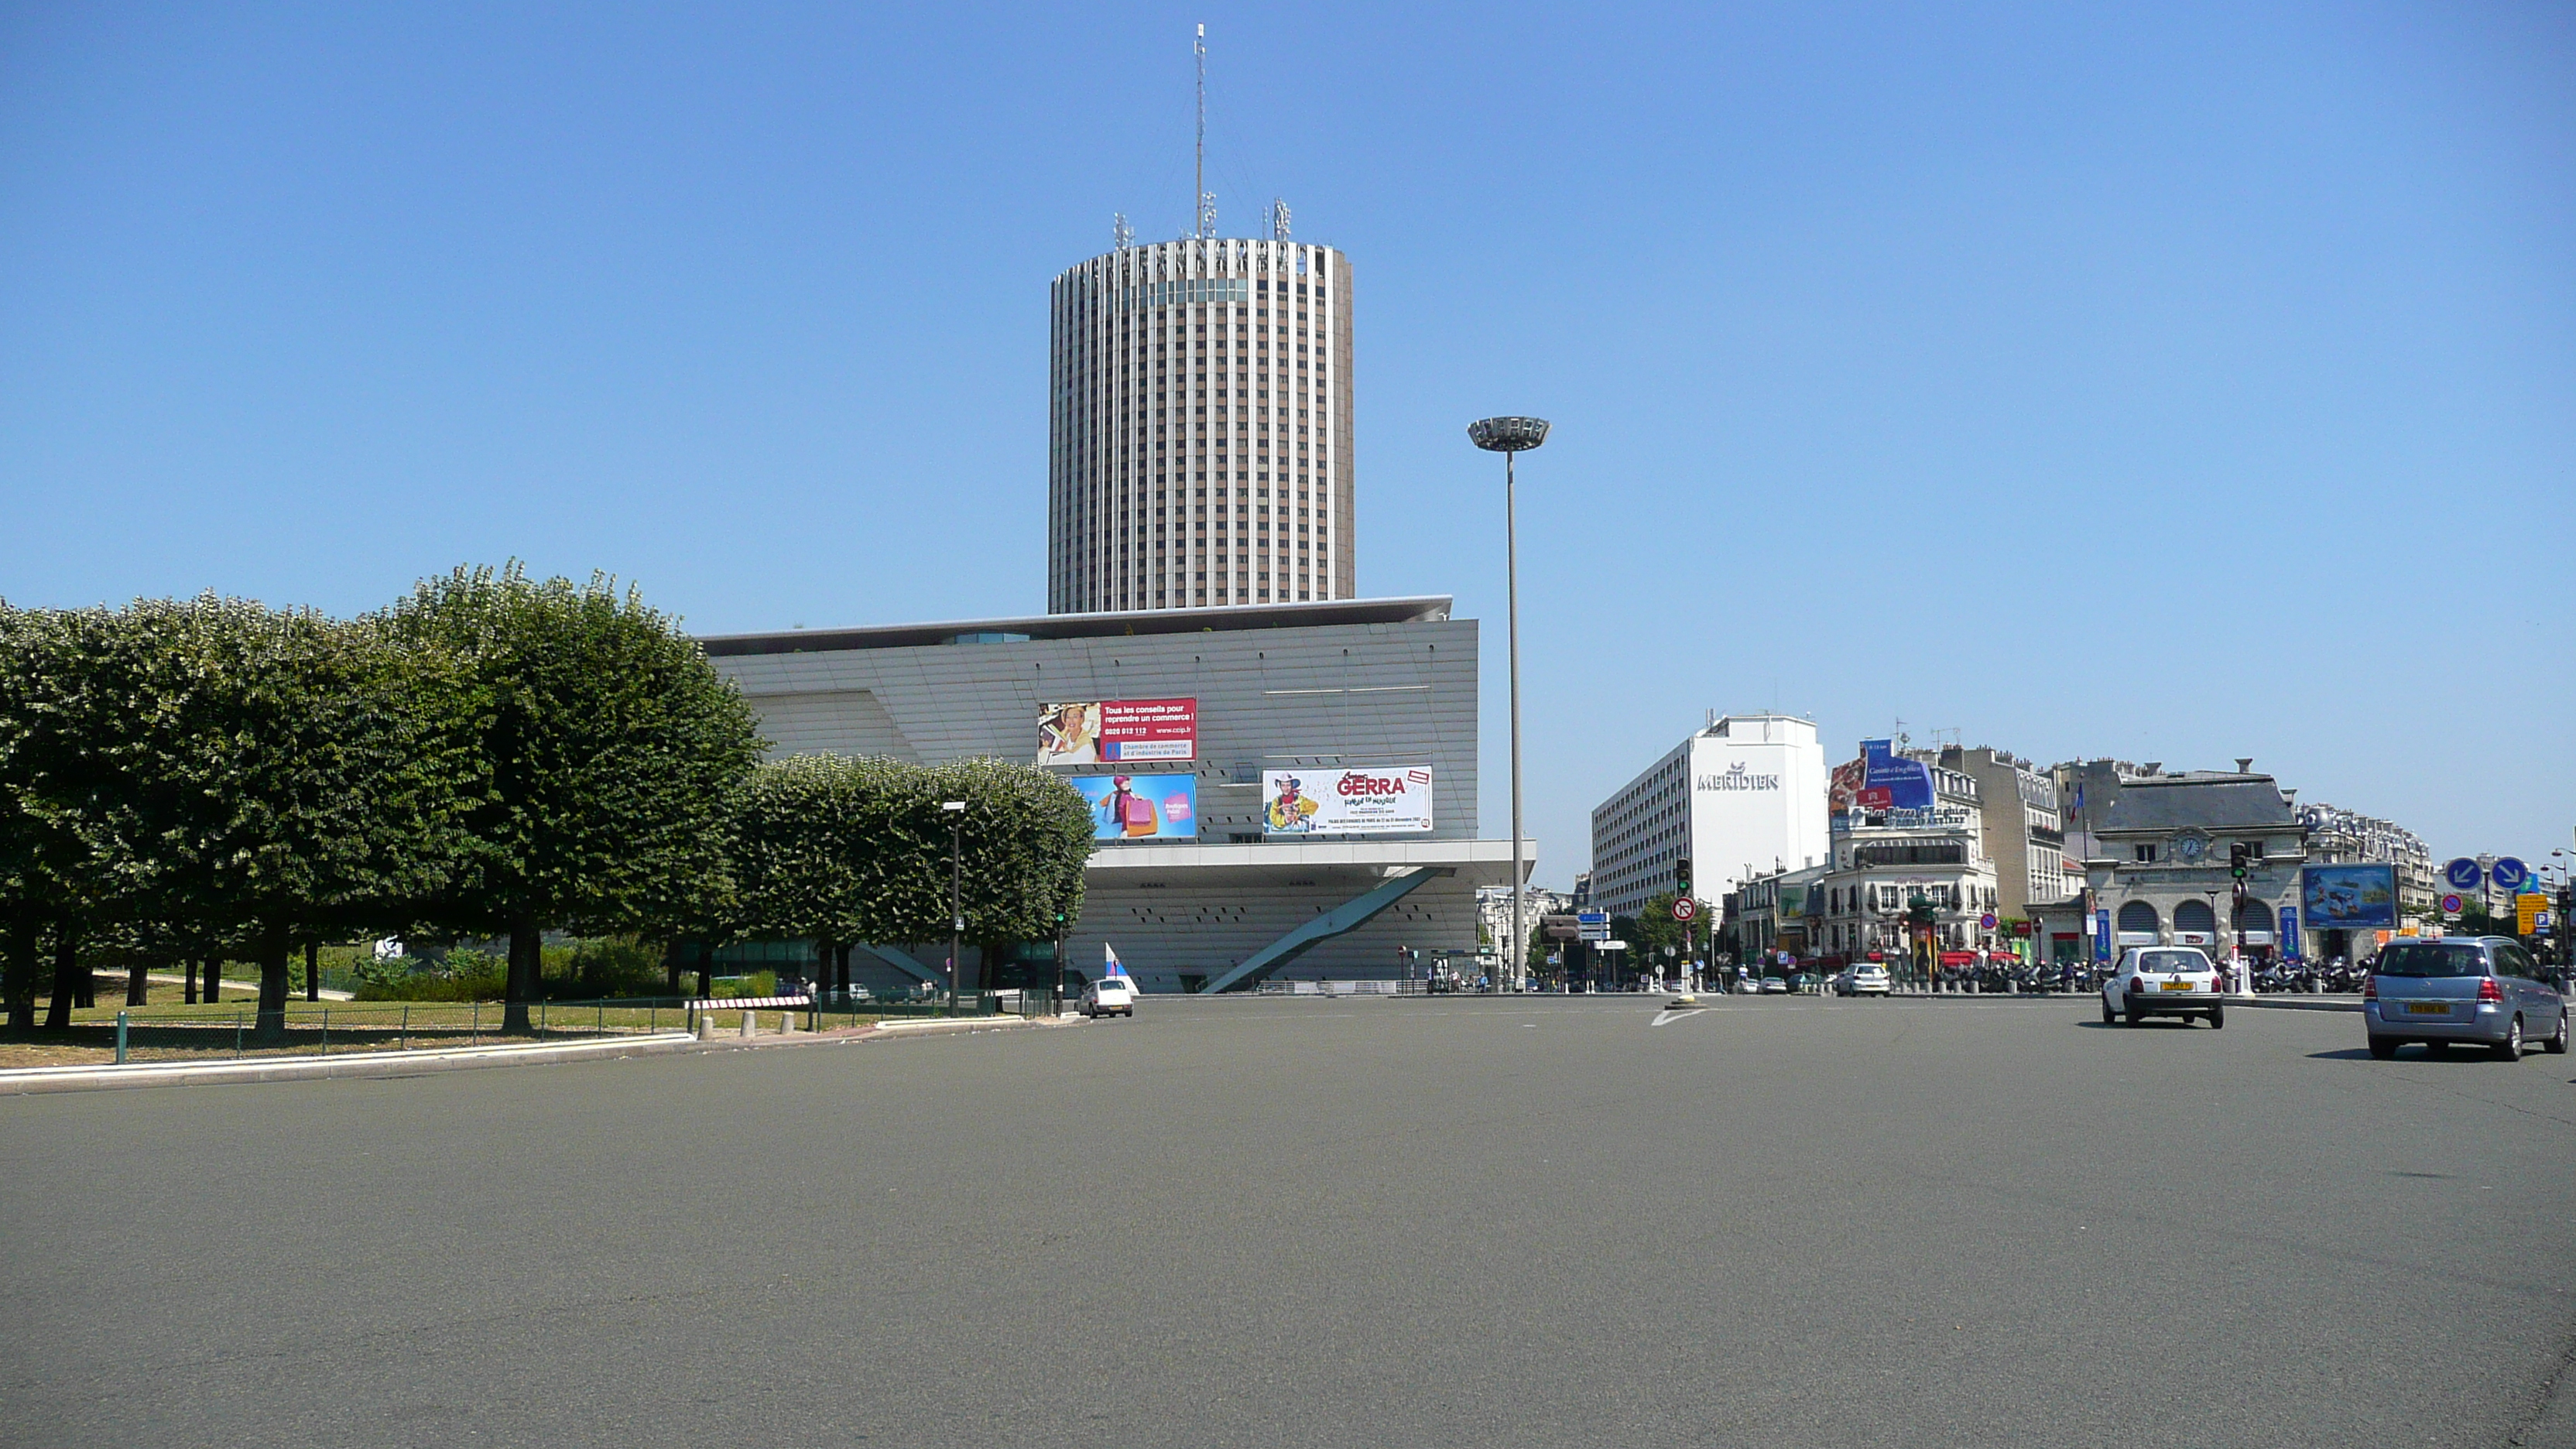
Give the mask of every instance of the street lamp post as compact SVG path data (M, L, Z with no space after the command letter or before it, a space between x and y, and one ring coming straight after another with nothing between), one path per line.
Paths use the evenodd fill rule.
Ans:
M949 963L951 981L949 1015L956 1016L962 980L962 933L965 923L962 912L962 824L966 801L945 801L940 808L951 816L952 834L952 948Z
M1487 418L1471 424L1468 430L1472 442L1481 449L1504 453L1506 462L1507 597L1512 815L1511 891L1514 957L1525 956L1524 916L1521 743L1516 564L1516 501L1515 454L1541 446L1549 432L1549 423L1538 418L1507 416ZM1515 959L1507 968L1516 985L1527 967L1524 959Z

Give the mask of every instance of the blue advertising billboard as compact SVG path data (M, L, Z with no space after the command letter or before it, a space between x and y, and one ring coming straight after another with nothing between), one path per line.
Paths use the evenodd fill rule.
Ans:
M2303 868L2301 902L2308 928L2322 930L2395 929L2398 923L2395 866L2391 864L2314 865Z
M1196 839L1195 773L1070 776L1070 782L1091 804L1095 840Z
M1934 808L1934 789L1928 767L1921 761L1894 754L1891 740L1862 740L1865 770L1864 788L1881 808L1928 810Z

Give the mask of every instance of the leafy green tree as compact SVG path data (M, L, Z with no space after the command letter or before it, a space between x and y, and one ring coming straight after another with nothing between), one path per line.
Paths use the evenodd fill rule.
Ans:
M409 645L453 656L473 681L474 732L489 784L465 818L477 844L471 870L427 906L430 919L457 930L507 935L510 949L505 1030L526 1030L528 1005L542 990L542 931L557 926L604 934L686 921L726 894L729 813L763 751L750 708L673 619L601 574L580 586L561 578L533 581L514 563L503 570L463 568L423 583L384 617L389 628Z
M112 714L98 699L90 660L115 622L103 608L74 611L18 610L0 606L0 951L0 994L5 994L13 1027L34 1026L34 1000L45 953L50 951L53 981L46 1027L64 1030L90 979L82 957L83 937L130 889L130 880L93 826L99 807L117 798L121 784L114 759L96 748L99 718Z
M739 898L734 921L743 935L815 941L822 966L836 972L850 943L865 939L864 884L872 875L873 832L889 806L897 767L888 761L827 755L799 755L761 765L740 794L732 875Z
M930 766L893 768L883 810L871 819L877 845L863 884L865 941L922 942L949 938L952 820L959 852L963 940L991 952L1013 943L1054 938L1080 916L1084 893L1083 872L1094 846L1090 806L1069 783L1035 766L993 759L971 759ZM946 801L964 801L963 814L943 811Z
M65 830L47 800L75 754L65 748L54 715L74 673L69 666L70 625L63 615L47 611L19 610L0 600L0 994L13 1030L32 1029L46 943L63 929L79 875L88 858L75 833ZM68 1023L69 994L58 990L55 1016Z
M260 968L262 1030L282 1027L292 948L354 923L398 919L409 901L435 893L460 865L457 800L474 786L477 763L436 705L435 670L392 646L380 628L208 595L193 601L141 601L93 623L80 657L81 687L63 722L101 776L99 788L57 805L118 886L104 912L142 943L237 938Z

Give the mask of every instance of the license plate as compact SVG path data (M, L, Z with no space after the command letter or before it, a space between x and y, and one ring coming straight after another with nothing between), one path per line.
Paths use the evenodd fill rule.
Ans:
M2407 1004L2409 1014L2428 1015L2448 1015L2450 1011L2449 1005L2442 1003L2433 1003L2418 1002Z
M2194 989L2193 983L2176 981L2163 983L2159 989L2166 991L2190 991Z

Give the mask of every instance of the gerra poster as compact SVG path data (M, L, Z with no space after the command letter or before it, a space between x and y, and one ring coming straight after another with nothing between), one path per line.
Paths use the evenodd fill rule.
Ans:
M1433 829L1432 771L1424 767L1265 770L1263 787L1264 833L1271 836L1427 832Z

